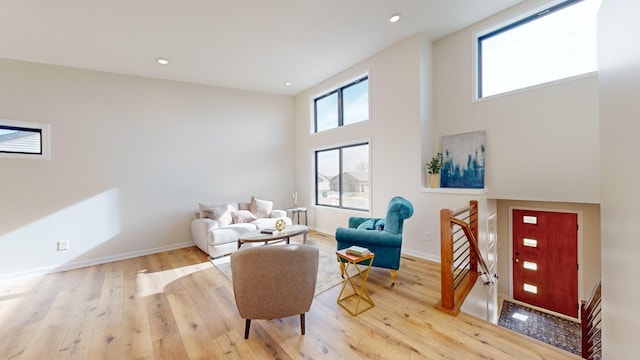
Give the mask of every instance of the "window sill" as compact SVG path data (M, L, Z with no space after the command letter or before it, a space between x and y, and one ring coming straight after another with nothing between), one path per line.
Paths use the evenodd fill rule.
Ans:
M422 187L420 191L423 193L429 193L452 194L476 195L482 195L488 193L488 188L477 189L473 188L426 188Z

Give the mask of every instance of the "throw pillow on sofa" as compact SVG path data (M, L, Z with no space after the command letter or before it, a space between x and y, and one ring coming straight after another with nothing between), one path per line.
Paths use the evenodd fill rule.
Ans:
M223 204L207 203L198 203L200 212L199 215L200 218L205 218L203 211L217 207L222 207L223 205L227 205L231 206L233 211L238 210L239 203L235 202L228 202Z
M201 207L201 216L205 218L209 218L218 221L220 227L225 227L229 225L234 221L231 214L236 209L234 207L228 204L223 204L218 206L210 207Z
M256 220L257 219L255 215L248 210L239 210L237 211L233 211L232 210L231 215L233 219L233 223L249 223Z
M249 206L249 210L258 218L268 218L270 215L273 208L273 203L272 201L256 199L253 195Z

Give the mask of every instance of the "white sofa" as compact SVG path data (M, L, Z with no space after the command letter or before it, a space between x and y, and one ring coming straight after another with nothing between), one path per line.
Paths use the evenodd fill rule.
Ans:
M273 228L278 219L284 219L287 225L291 225L292 221L284 210L273 209L273 202L252 197L251 201L247 203L237 202L230 202L217 205L199 204L200 211L196 213L191 225L192 238L196 246L213 258L227 255L237 250L237 241L240 234L250 231L266 228Z

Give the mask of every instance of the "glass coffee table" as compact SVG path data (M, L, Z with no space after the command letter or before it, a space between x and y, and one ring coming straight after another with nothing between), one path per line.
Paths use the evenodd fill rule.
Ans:
M288 225L284 230L273 232L275 233L269 234L261 233L261 230L252 231L241 234L238 239L238 250L244 243L260 243L262 242L266 245L270 243L275 243L285 241L288 245L290 242L290 238L299 235L303 235L303 243L306 243L307 239L308 227L303 225Z

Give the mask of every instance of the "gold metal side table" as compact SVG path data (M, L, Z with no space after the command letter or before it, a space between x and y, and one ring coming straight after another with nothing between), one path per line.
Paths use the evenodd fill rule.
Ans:
M373 262L375 254L371 253L366 256L357 256L346 253L346 248L336 252L340 265L342 276L346 277L343 283L337 302L341 306L352 315L355 316L376 306L366 291L366 284ZM358 289L352 280L359 275L361 283ZM357 269L357 273L353 275L349 275L348 269L353 266ZM348 295L344 295L348 283L354 292ZM355 297L355 306L347 306L348 300ZM363 308L359 307L364 303L370 305Z

